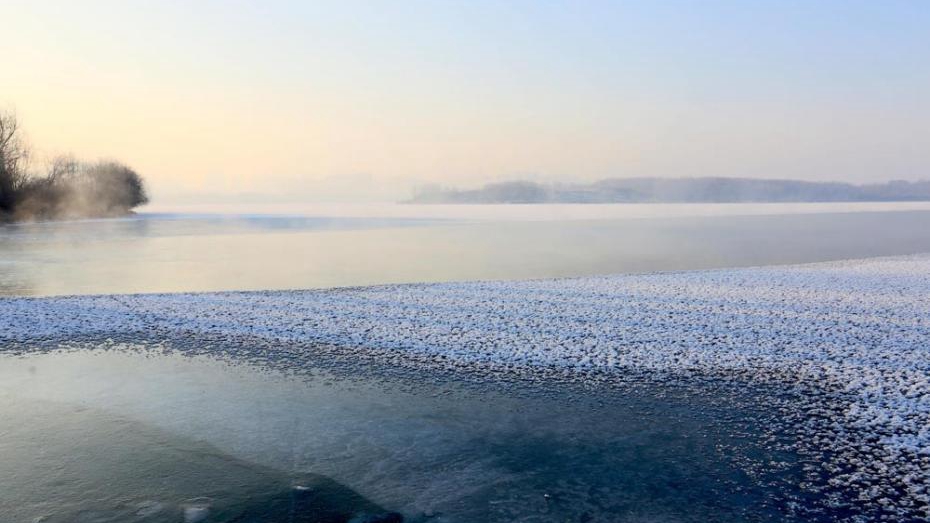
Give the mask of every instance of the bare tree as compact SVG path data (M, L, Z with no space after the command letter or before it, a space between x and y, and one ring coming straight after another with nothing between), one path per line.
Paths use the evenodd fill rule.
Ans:
M29 152L16 119L12 113L0 112L0 220L6 219L19 220L54 219L64 217L95 217L121 215L131 212L133 208L148 202L145 185L140 175L128 166L115 161L81 162L70 156L59 156L50 161L44 173L28 172Z
M16 202L16 194L28 181L27 165L29 157L29 150L23 138L15 114L8 112L0 112L0 211L11 212Z
M49 184L59 183L76 177L80 169L80 163L73 155L58 155L48 162L45 179Z
M79 164L80 179L79 183L83 184L91 201L97 202L100 212L110 213L115 211L123 212L148 202L148 198L144 183L140 175L132 169L125 165L115 161L100 161L90 164Z

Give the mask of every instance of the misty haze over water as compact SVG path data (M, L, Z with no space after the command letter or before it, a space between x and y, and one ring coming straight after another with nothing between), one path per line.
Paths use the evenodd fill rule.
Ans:
M810 262L930 251L930 203L888 203L878 204L653 205L419 206L341 206L338 212L324 206L291 215L150 213L126 219L25 224L0 226L0 295L37 295L313 288L415 282L562 277Z

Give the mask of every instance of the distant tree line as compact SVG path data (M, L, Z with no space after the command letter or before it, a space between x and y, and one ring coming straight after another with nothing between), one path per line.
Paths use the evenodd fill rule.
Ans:
M528 181L514 181L488 184L478 189L462 190L434 187L424 188L411 199L410 203L728 203L751 202L832 202L877 201L930 201L930 181L894 181L883 183L859 185L840 182L812 182L793 180L705 177L701 178L624 178L608 179L586 184L544 184Z
M22 135L17 119L13 114L0 112L0 221L23 220L42 220L68 218L103 217L126 215L134 208L149 202L144 182L139 174L127 166L114 161L81 162L69 156L60 156L50 161L43 171L31 170L30 150Z

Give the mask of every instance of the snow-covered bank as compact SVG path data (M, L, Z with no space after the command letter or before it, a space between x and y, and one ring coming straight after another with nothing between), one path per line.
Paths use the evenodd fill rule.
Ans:
M400 365L412 361L461 366L562 367L583 377L588 371L700 373L810 389L811 402L797 409L814 420L804 434L832 456L821 472L829 485L858 493L859 501L900 517L927 517L930 474L930 255L906 257L782 267L554 280L389 286L318 291L263 292L2 299L0 309L5 325L0 334L0 346L19 350L46 339L82 338L132 332L144 337L231 339L246 337L268 340L273 348L262 357L275 358L273 347L320 343L354 348Z

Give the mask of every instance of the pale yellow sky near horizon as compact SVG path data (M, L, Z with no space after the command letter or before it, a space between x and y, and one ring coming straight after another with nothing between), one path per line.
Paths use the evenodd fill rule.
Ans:
M930 37L921 29L930 18L927 3L891 2L878 12L865 4L840 3L845 10L757 1L754 9L710 2L699 8L689 3L524 3L438 2L313 4L283 1L265 3L136 1L10 2L0 5L6 40L14 43L0 67L0 107L16 110L40 158L65 151L84 158L115 157L143 173L156 197L175 198L340 199L397 199L421 183L470 186L493 180L522 178L580 181L619 176L742 176L855 181L930 178Z

